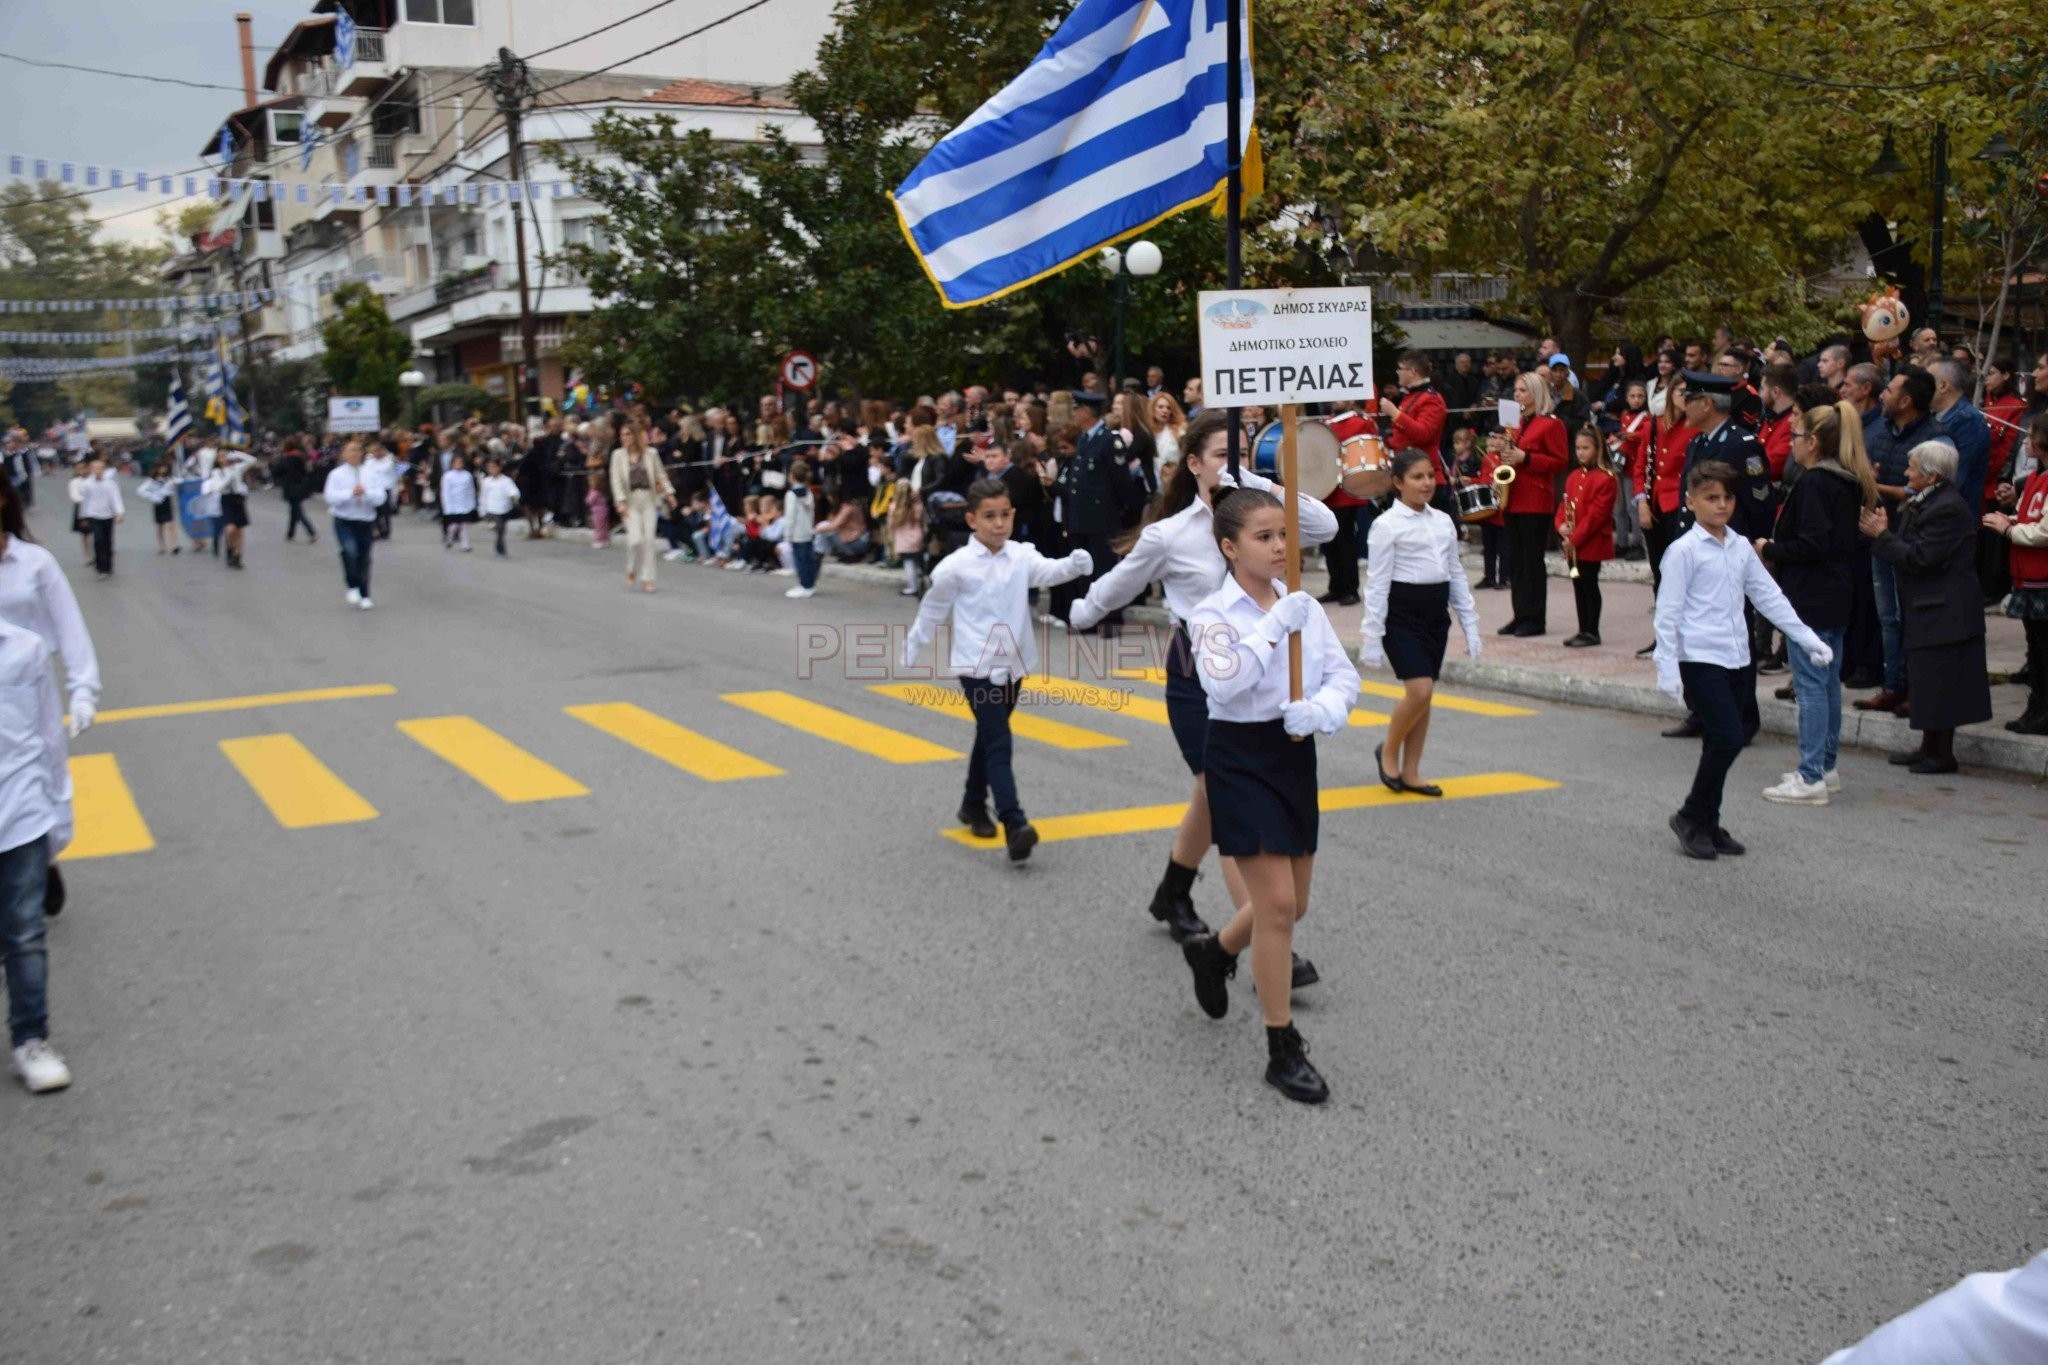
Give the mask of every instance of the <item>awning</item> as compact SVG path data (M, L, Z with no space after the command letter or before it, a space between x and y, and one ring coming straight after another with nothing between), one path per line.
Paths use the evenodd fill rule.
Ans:
M1517 331L1489 321L1473 319L1433 320L1396 320L1394 324L1406 334L1405 347L1426 351L1453 350L1480 350L1526 348L1535 339L1535 334Z

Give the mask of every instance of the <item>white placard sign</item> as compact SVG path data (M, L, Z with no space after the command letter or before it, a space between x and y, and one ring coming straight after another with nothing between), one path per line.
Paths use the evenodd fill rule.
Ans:
M1205 403L1213 408L1364 399L1373 392L1371 290L1365 287L1308 289L1204 291L1199 294L1198 316Z
M380 399L375 396L329 397L328 430L335 433L373 433L381 430Z

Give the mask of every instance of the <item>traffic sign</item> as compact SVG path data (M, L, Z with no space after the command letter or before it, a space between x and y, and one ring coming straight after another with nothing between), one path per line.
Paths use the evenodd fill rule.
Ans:
M818 375L818 365L814 357L803 351L791 351L782 360L780 370L782 383L788 388L805 392L814 386Z

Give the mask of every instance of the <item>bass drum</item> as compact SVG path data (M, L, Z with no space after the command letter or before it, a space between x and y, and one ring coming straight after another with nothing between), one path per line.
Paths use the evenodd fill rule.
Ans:
M1341 477L1340 444L1335 433L1321 420L1310 418L1298 420L1296 436L1296 456L1299 487L1293 491L1318 500L1324 499L1337 487ZM1259 432L1253 446L1253 469L1275 482L1281 482L1279 451L1283 427L1280 421L1272 421Z

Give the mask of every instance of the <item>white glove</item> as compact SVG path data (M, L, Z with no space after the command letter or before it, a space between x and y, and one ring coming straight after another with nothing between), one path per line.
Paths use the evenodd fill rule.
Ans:
M1259 637L1276 646L1289 634L1298 632L1304 628L1311 612L1319 609L1316 599L1304 591L1297 590L1283 596L1253 629Z
M1083 631L1091 629L1101 622L1106 613L1103 609L1094 606L1084 597L1074 602L1070 609L1068 621L1070 628Z
M1240 488L1250 490L1270 491L1276 486L1273 481L1256 471L1249 463L1241 464L1237 479L1231 480L1227 466L1219 478L1219 486Z
M1671 698L1682 702L1684 698L1684 689L1681 675L1675 671L1666 672L1660 669L1657 682L1658 690Z
M1092 557L1086 549L1075 549L1067 558L1068 565L1084 576L1092 574L1094 567Z
M76 695L71 699L68 729L68 736L74 739L85 732L93 722L96 712L94 704L82 695Z
M1480 657L1482 647L1481 636L1476 630L1466 631L1465 640L1468 658L1476 659Z
M1320 733L1326 736L1334 735L1345 726L1348 719L1348 708L1339 708L1333 703L1326 702L1319 697L1311 700L1311 704L1315 709Z
M1823 640L1816 639L1808 652L1811 663L1818 668L1828 668L1835 657L1832 648Z
M1237 478L1233 477L1227 465L1217 476L1216 488L1236 489L1242 486ZM1248 474L1251 470L1246 466L1240 466L1240 472Z
M1283 703L1282 712L1283 727L1288 735L1300 737L1305 737L1315 733L1321 726L1321 718L1312 699Z
M1384 666L1386 661L1382 642L1378 640L1362 640L1357 653L1357 662L1363 668L1379 668Z

